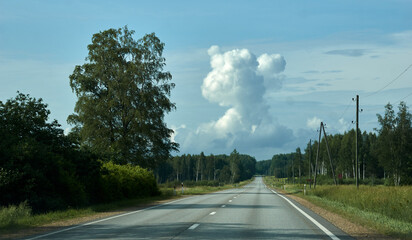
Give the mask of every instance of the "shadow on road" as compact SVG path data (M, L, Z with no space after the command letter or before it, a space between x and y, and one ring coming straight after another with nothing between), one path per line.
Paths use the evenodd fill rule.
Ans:
M309 229L286 229L256 228L256 226L246 224L210 223L201 223L195 230L188 229L194 224L185 222L183 223L175 223L153 224L149 223L142 225L134 225L131 223L127 225L116 225L98 224L86 226L60 233L55 235L51 235L40 239L77 239L81 240L96 239L185 239L328 239L324 234L315 232ZM343 240L352 239L346 236L336 236Z

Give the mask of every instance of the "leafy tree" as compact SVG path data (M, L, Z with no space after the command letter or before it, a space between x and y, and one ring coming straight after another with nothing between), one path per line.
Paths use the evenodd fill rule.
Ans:
M256 164L256 174L263 175L270 175L269 172L270 167L271 163L271 160L261 160L263 161L258 161Z
M70 85L78 98L75 108L75 114L68 117L68 122L74 125L84 146L89 146L95 153L119 163L133 163L145 167L155 167L170 156L170 152L178 149L178 144L171 141L170 137L173 131L167 127L164 121L164 115L175 109L175 105L168 98L174 86L170 81L172 77L170 73L163 71L165 60L162 56L164 45L154 34L148 34L138 40L133 39L134 31L130 31L126 26L123 28L106 30L93 35L92 42L88 47L89 52L85 64L76 67L70 77Z
M235 148L231 154L230 153L229 160L231 175L231 182L234 183L239 181L240 177L240 170L241 172L240 165L240 158L239 154Z
M337 168L338 172L342 172L346 177L352 176L353 178L355 175L355 170L354 166L355 162L355 136L356 132L352 128L349 132L345 132L345 133L342 138L341 144L339 152L338 163Z
M237 182L252 178L255 173L256 163L255 158L244 154L239 154L235 149L230 156L224 155L211 155L207 156L202 152L198 155L187 155L177 156L170 158L164 163L161 164L156 170L158 182L175 181L178 174L179 178L178 181L193 181L197 182L214 181L229 183Z
M206 160L206 158L203 152L201 152L201 153L198 157L197 155L196 166L196 171L195 169L196 175L196 183L199 179L199 173L200 175L200 180L204 180L202 179L203 177L203 171L204 163Z
M183 174L182 173L183 169L182 171L183 165L181 160L180 162L180 159L176 156L177 157L173 157L173 169L175 170L176 176L176 181L179 181L179 176Z
M304 173L304 175L311 176L311 178L314 174L313 169L314 171L315 155L316 153L314 147L313 149L313 144L308 142L306 147L305 149L304 158L306 159L305 164L307 168L303 171Z
M207 157L205 165L205 173L207 177L207 180L216 180L216 171L215 162L215 158L213 154L211 154L211 155Z
M378 141L380 154L379 159L381 164L387 173L391 174L395 185L400 185L402 180L406 182L410 182L410 177L408 169L408 166L412 160L411 151L412 153L412 131L411 122L412 118L405 103L401 102L399 105L399 110L396 117L392 105L388 103L385 108L386 108L384 117L377 115L381 128L379 131L379 136Z
M399 106L399 110L397 114L396 121L396 128L395 133L397 137L396 152L396 160L397 166L400 170L400 175L402 176L403 182L408 183L412 183L411 167L412 163L412 125L411 127L412 115L408 112L408 108L404 102L400 102ZM401 181L399 178L399 184Z
M288 154L278 154L273 156L271 162L270 169L270 173L279 178L287 178L291 176L292 176L292 160L294 156L293 152Z
M393 176L395 186L399 184L398 178L400 180L399 165L396 161L395 156L395 124L396 126L395 112L392 105L388 103L385 107L385 114L383 117L379 114L377 114L379 124L381 125L381 129L378 130L379 135L378 142L379 147L378 150L378 159L380 163L384 168L386 173L387 173Z
M93 158L77 151L67 137L64 136L63 131L57 121L47 122L50 112L47 108L47 104L43 103L42 99L36 99L19 92L16 98L10 99L4 103L0 101L0 201L0 205L17 204L27 200L35 212L51 209L58 209L70 206L79 206L87 203L88 199L87 192L93 184L94 171L88 171L86 176L80 177L81 169L88 170L92 166L100 167ZM82 164L77 168L76 163Z

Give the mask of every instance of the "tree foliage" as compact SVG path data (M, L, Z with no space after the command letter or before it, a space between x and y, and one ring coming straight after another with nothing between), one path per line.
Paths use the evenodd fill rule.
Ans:
M354 129L342 134L337 134L328 136L328 140L335 173L336 173L341 182L347 179L349 183L354 179L356 166L358 168L360 178L366 182L366 179L385 178L387 184L392 185L412 184L412 116L408 111L407 105L403 102L400 102L397 114L390 103L385 106L385 116L377 115L378 121L380 128L375 130L377 133L358 132L358 162L358 166L355 165L356 149L355 141L356 133ZM300 154L300 148L296 149L296 152L288 154L278 154L273 156L269 170L269 173L280 178L292 178L297 175L295 171L301 167L302 173L306 176L314 176L315 162L318 145L320 144L317 173L322 176L333 177L326 150L326 143L323 137L321 142L315 141L310 145L309 142L301 159Z
M412 118L405 103L401 102L399 105L399 110L396 116L391 104L387 104L385 107L385 115L382 117L381 115L377 115L381 127L378 131L379 133L379 137L377 142L378 146L377 150L379 163L383 166L385 170L393 179L395 185L400 185L402 180L411 183L411 176L407 173L412 173L410 168L412 159L412 133L411 122Z
M75 129L79 134L82 144L90 147L94 152L99 154L106 159L110 159L118 163L133 163L145 167L154 167L170 156L170 151L177 150L178 144L171 141L170 137L173 131L167 127L164 121L165 114L175 109L175 105L168 99L174 84L169 82L172 77L170 73L163 71L166 59L162 56L164 45L153 32L138 40L133 39L134 31L130 31L126 26L119 29L110 29L93 35L92 42L88 47L89 52L85 64L76 67L70 77L70 85L78 98L75 108L75 114L68 117L68 122L75 125Z
M27 202L35 213L38 212L82 206L93 203L98 203L128 197L145 196L157 193L157 187L152 173L145 170L125 166L103 165L96 156L85 149L80 149L70 136L65 136L57 121L47 122L50 112L42 99L36 99L24 94L19 93L16 97L8 100L4 103L0 101L0 206L17 205L23 202ZM111 193L118 189L123 193L113 198ZM121 182L120 187L115 184ZM123 188L134 189L129 191ZM111 188L116 185L116 189Z
M255 173L256 162L255 158L245 154L241 154L234 150L229 156L225 155L212 155L206 156L203 152L198 155L189 155L175 156L159 166L156 170L156 174L159 182L176 181L217 181L223 183L233 183L252 178Z

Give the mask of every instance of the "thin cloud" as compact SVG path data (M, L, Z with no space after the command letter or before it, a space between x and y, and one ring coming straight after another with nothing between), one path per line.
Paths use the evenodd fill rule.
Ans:
M325 53L325 54L332 55L338 55L352 57L359 57L365 55L367 51L366 49L344 49L340 50L334 50L326 52Z
M329 71L324 71L321 73L340 73L344 71L339 70L327 70Z

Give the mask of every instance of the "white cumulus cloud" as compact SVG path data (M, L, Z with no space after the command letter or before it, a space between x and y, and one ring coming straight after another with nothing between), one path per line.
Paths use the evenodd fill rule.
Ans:
M253 146L259 147L280 146L293 138L293 132L286 127L278 124L269 113L269 107L264 98L266 90L264 81L273 81L276 86L276 81L280 81L278 76L285 68L286 62L282 56L278 54L264 54L257 57L247 49L236 49L226 52L222 52L218 46L211 46L208 51L210 58L210 64L212 69L205 78L201 87L203 97L209 101L228 108L222 117L216 120L208 123L201 124L196 131L190 138L202 139L204 146L210 146L215 145L228 147ZM187 144L193 144L193 140L187 140Z
M269 55L265 53L258 57L257 61L259 62L258 71L259 73L266 77L271 77L275 75L273 74L277 74L284 71L285 70L286 62L284 58L284 57L279 54L275 54Z
M312 119L307 119L307 127L308 127L314 130L319 129L320 125L320 124L322 121L322 120L315 116L316 117L310 118Z
M349 130L351 126L351 124L343 119L344 118L340 118L338 121L338 125L339 127L338 131L343 134L344 132Z
M180 129L184 129L187 127L185 126L187 125L183 124L181 125L178 127L177 127L173 125L172 124L171 128L173 131L173 132L170 137L170 138L172 142L176 142L175 139L178 134Z

